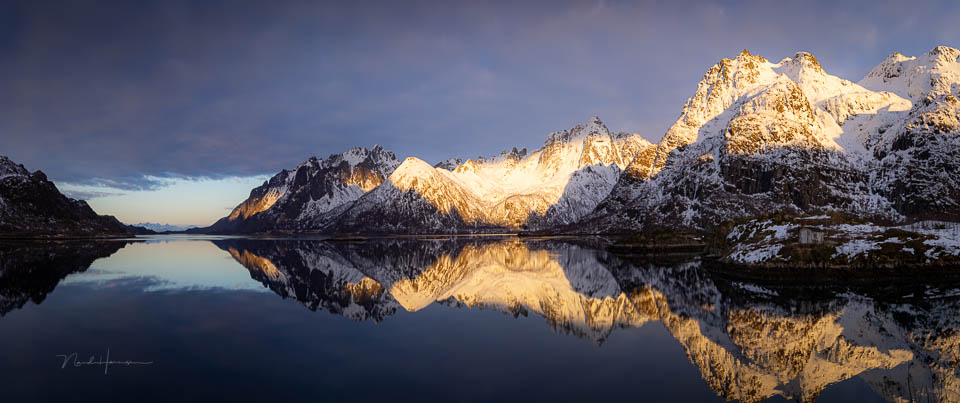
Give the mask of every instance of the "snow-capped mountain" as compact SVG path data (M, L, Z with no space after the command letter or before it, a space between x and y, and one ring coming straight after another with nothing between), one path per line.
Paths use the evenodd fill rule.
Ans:
M439 233L531 230L536 231L590 233L633 232L645 228L708 230L727 220L780 212L796 215L836 211L867 219L888 222L919 219L960 220L960 50L939 46L919 58L893 54L856 83L828 74L813 55L802 51L775 63L745 50L733 59L724 59L707 70L677 119L657 145L636 134L612 133L596 116L583 125L549 135L542 148L532 151L512 149L490 158L450 159L433 165L412 156L401 163L378 148L368 152L359 148L323 161L311 159L292 171L283 171L258 189L229 215L209 229L222 232L248 232L280 230L343 233Z
M861 217L891 220L925 217L960 219L960 128L957 95L960 91L960 50L939 46L918 59L894 54L874 69L858 84L827 74L813 55L803 52L775 63L745 51L733 59L724 59L706 72L696 91L683 108L680 116L651 154L643 154L634 160L608 197L574 231L605 232L657 226L705 229L728 219L784 211L796 213L838 210Z
M97 215L85 201L72 199L63 195L44 173L39 170L31 173L21 164L17 164L6 157L0 155L0 237L92 237L129 235L127 228L114 217Z
M892 92L912 102L912 108L881 114L872 122L865 123L859 134L867 143L880 163L878 183L879 191L893 203L899 212L912 216L936 216L944 213L953 220L960 218L960 99L960 50L942 45L919 57L908 57L895 53L871 71L860 83L867 88Z
M325 159L310 158L291 170L283 170L258 187L252 190L249 197L234 209L228 216L221 219L210 227L197 230L204 232L253 232L283 230L309 230L320 228L327 219L327 213L339 206L351 202L380 185L400 164L394 154L377 145L370 149L354 148L340 154L334 154Z
M537 228L572 223L593 210L618 180L620 173L637 154L654 146L638 135L623 133L612 134L596 116L585 124L551 134L542 148L532 151L512 149L491 158L470 159L454 167L455 159L432 166L418 158L407 158L380 187L337 211L337 217L324 230L336 232L395 232L408 233L497 231Z

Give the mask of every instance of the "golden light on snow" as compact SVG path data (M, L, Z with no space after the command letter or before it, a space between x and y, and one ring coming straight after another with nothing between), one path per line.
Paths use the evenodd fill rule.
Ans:
M480 161L468 160L452 170L436 168L417 158L408 158L394 171L388 180L401 191L413 190L445 215L455 211L468 225L480 224L510 228L520 228L532 220L548 218L552 206L564 204L564 216L551 218L562 223L574 221L590 211L610 190L616 182L619 174L640 153L654 146L636 134L611 134L598 118L593 118L587 124L552 135L543 148L529 153L505 152L496 157Z

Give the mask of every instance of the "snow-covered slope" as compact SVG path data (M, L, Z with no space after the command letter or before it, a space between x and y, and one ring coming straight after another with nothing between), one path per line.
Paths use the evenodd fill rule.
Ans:
M252 232L286 230L308 230L320 227L325 222L327 213L334 208L353 201L380 185L400 163L393 154L378 145L369 150L365 148L354 148L340 154L334 154L322 160L312 157L291 170L283 170L259 187L252 190L248 199L236 207L230 214L208 228L199 230L205 232Z
M448 161L434 167L416 158L408 158L394 171L385 184L341 211L327 229L340 232L447 232L521 229L571 223L590 212L615 184L622 169L639 153L653 146L640 136L623 133L612 134L596 116L585 124L551 134L542 148L531 152L513 149L491 158L470 159L455 167Z
M631 162L615 189L582 224L567 231L631 231L650 226L709 228L727 219L784 211L798 213L837 210L868 218L900 219L928 215L941 218L960 219L958 176L960 172L960 122L960 104L955 97L960 85L958 50L939 46L920 59L892 55L858 84L827 74L813 55L803 52L775 63L745 51L733 59L724 59L709 69L654 153L641 154Z
M873 151L880 164L878 179L879 190L904 214L922 217L960 219L960 99L960 50L939 45L921 57L907 57L894 53L872 70L860 83L864 87L893 92L913 102L913 107L898 113L890 114L877 127L864 135L874 146Z

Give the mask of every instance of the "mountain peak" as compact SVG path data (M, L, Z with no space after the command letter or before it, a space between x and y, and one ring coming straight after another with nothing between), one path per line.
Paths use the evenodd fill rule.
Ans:
M29 176L30 174L22 164L18 164L14 162L5 156L0 156L0 178L11 176Z
M389 177L389 181L398 188L405 191L415 187L423 181L431 182L429 181L436 176L436 169L426 162L416 157L408 157L397 167Z
M898 52L894 52L888 56L888 59L905 59L906 57L906 56Z
M354 147L341 154L342 158L346 161L351 165L356 165L363 161L369 154L369 152L366 148L362 147Z
M960 50L950 47L941 45L935 47L928 52L928 55L933 62L946 63L951 63L960 62Z
M759 62L766 62L767 60L761 56L753 54L746 49L743 49L733 60L742 62L746 61ZM729 59L722 59L725 60L731 60Z
M774 71L784 74L790 79L800 84L809 95L814 95L820 92L827 87L831 87L838 84L836 79L826 73L819 62L814 55L808 52L799 51L791 58L786 58L781 61L779 68L775 67Z
M808 52L801 51L796 53L791 61L791 63L795 64L803 68L809 68L819 72L823 72L822 67L814 55Z
M460 158L456 158L454 157L437 163L433 166L436 168L447 169L445 170L452 171L458 167L465 162Z
M901 76L904 73L902 63L917 59L914 57L908 57L896 52L890 55L868 73L860 83L865 84L870 88L869 82L875 80L881 82L887 82Z
M583 133L588 135L596 133L601 134L610 134L608 129L598 116L594 115L588 120L583 128Z
M519 161L525 157L528 152L526 148L519 150L515 147L510 150L505 150L500 153L496 158L498 160L508 160Z
M352 166L355 166L365 161L369 160L375 164L385 163L391 166L386 169L392 169L396 164L394 163L396 158L393 153L385 150L378 144L371 149L363 147L354 147L341 154L335 154L331 156L331 160L338 161L342 159Z
M548 137L545 143L545 146L555 143L568 143L578 139L582 139L592 134L611 135L608 129L598 116L594 115L587 121L585 125L578 125L568 130L564 130L552 133Z
M98 215L85 201L73 199L62 194L40 169L31 173L21 164L16 163L0 155L0 237L14 234L19 237L30 238L40 238L70 236L85 237L96 237L106 235L130 235L128 229L114 217Z
M957 84L960 80L960 50L946 46L936 46L924 55L917 57L907 57L897 53L892 54L868 73L858 84L874 91L885 91L892 92L907 99L926 102L942 95L954 94Z

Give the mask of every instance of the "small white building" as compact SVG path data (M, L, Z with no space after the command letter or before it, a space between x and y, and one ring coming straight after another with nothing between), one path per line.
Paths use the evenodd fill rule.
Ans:
M799 232L799 238L801 244L822 244L824 240L824 233L819 231L815 231L808 228L801 228Z

